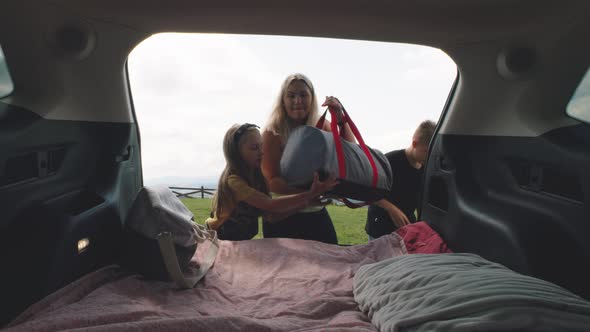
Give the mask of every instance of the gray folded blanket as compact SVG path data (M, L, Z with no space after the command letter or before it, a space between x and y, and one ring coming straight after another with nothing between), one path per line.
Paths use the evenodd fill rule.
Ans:
M552 283L517 273L503 266L473 254L417 254L397 257L361 267L354 276L354 297L360 308L381 331L512 331L516 330L533 331L590 331L590 303L568 291Z

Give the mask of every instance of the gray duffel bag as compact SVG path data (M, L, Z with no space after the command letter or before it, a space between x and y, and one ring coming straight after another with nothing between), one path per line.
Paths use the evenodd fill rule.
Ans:
M365 145L361 135L347 113L344 110L344 123L348 123L359 144L352 143L342 139L335 121L335 117L332 113L332 133L316 128L322 126L326 113L319 119L317 127L302 126L294 130L289 137L280 161L281 177L286 180L287 184L294 187L308 188L312 181L314 172L318 171L321 177L330 174L337 176L339 183L328 195L340 199L352 208L368 204L385 197L391 188L392 178L392 171L388 161L382 153ZM346 199L353 199L362 202L352 203Z

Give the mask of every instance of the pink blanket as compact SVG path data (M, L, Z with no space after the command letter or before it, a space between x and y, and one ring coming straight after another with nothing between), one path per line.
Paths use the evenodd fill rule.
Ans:
M48 331L78 329L97 331L130 330L144 331L155 330L197 331L201 330L222 331L298 331L329 330L376 331L367 316L360 312L353 298L352 287L354 274L360 266L407 253L403 240L398 234L391 234L365 244L345 247L312 241L285 239L266 239L238 242L222 241L215 265L195 289L179 290L171 283L148 281L139 276L124 273L116 266L109 266L83 277L32 306L9 324L7 331ZM439 237L428 237L428 241L443 242Z
M405 226L395 232L402 237L406 250L408 254L425 254L448 253L452 252L436 231L435 231L425 222L419 222Z

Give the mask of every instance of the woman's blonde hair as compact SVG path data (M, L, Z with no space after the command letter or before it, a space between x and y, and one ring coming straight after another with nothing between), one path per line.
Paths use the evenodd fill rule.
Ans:
M241 125L236 124L231 127L226 133L223 140L223 149L226 165L219 179L216 194L213 196L211 209L218 218L222 215L223 208L231 205L234 198L234 194L229 186L228 181L230 175L237 175L243 179L253 188L264 193L268 194L268 189L265 178L262 174L261 169L257 166L252 175L249 168L241 155L239 147L243 142L248 133L253 131L257 131L258 126L246 123Z
M317 99L314 87L310 80L304 75L299 73L288 75L282 84L281 88L270 115L264 130L272 132L280 137L283 144L285 143L291 132L297 125L291 121L287 114L283 99L290 84L295 81L301 81L307 85L311 93L311 108L305 123L306 125L315 126L319 116Z

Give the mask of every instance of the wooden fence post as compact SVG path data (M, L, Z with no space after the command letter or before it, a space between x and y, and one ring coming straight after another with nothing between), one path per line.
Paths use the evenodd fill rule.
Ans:
M184 197L189 198L196 198L192 196L197 194L201 193L201 198L204 199L206 194L210 196L214 196L216 189L214 188L205 188L204 186L200 186L200 188L178 187L169 187L169 188L177 197L182 198ZM189 192L181 192L181 190L187 191Z

